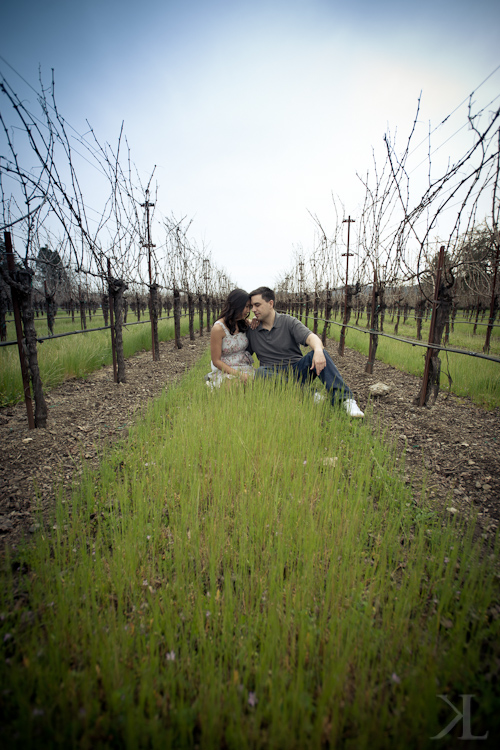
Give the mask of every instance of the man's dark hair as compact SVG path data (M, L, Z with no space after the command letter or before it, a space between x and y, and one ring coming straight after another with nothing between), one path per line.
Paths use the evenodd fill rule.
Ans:
M244 320L236 320L242 313L247 303L249 302L250 296L245 290L239 289L235 289L229 293L222 310L221 316L231 335L234 335L235 331L246 332L247 326Z
M267 287L263 286L256 289L250 293L250 297L257 295L261 295L264 301L268 302L272 301L275 302L275 295L274 291Z

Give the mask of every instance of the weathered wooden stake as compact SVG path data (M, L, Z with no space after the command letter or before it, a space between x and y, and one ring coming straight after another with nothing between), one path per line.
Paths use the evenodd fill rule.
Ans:
M20 310L16 291L11 285L11 293L18 348L22 376L24 396L27 414L29 429L35 429L35 425L30 387L30 378L24 350L24 340L22 328ZM8 269L11 274L15 274L15 265L10 232L4 232L5 245Z
M111 287L111 266L109 258L107 262L108 276L108 288L109 308L110 322L111 344L112 349L113 371L114 382L117 383L117 363L116 354L115 337L114 314L114 310L113 297Z
M368 361L365 367L365 372L369 374L373 374L373 369L378 343L378 334L370 332L370 337ZM375 331L375 325L378 317L377 304L377 272L375 268L374 273L374 277L372 293L371 312L371 320L370 325L371 331Z

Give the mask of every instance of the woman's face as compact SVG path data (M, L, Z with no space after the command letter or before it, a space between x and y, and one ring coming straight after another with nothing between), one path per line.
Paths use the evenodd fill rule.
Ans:
M246 305L241 312L240 317L237 319L242 320L243 320L247 318L250 312L251 305L250 304L250 300L248 300Z

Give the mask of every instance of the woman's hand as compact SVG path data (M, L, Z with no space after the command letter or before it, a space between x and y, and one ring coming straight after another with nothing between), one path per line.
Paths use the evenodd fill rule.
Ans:
M256 318L250 319L252 320L246 319L245 321L246 325L253 330L254 330L258 327L259 323L258 319Z

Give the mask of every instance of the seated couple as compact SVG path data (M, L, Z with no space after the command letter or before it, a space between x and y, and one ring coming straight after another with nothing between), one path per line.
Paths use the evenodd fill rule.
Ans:
M214 323L211 333L211 346L212 368L207 384L212 387L219 386L225 379L238 378L245 382L252 377L271 377L281 373L291 373L301 385L317 377L323 382L330 396L332 405L341 402L350 417L363 417L350 389L345 383L328 353L323 348L322 341L295 317L275 311L275 296L273 291L266 287L260 287L249 294L239 288L229 293L221 314L221 318ZM260 366L254 370L252 356L254 352L258 358ZM303 357L300 345L311 347L311 351ZM247 321L251 309L255 319Z

